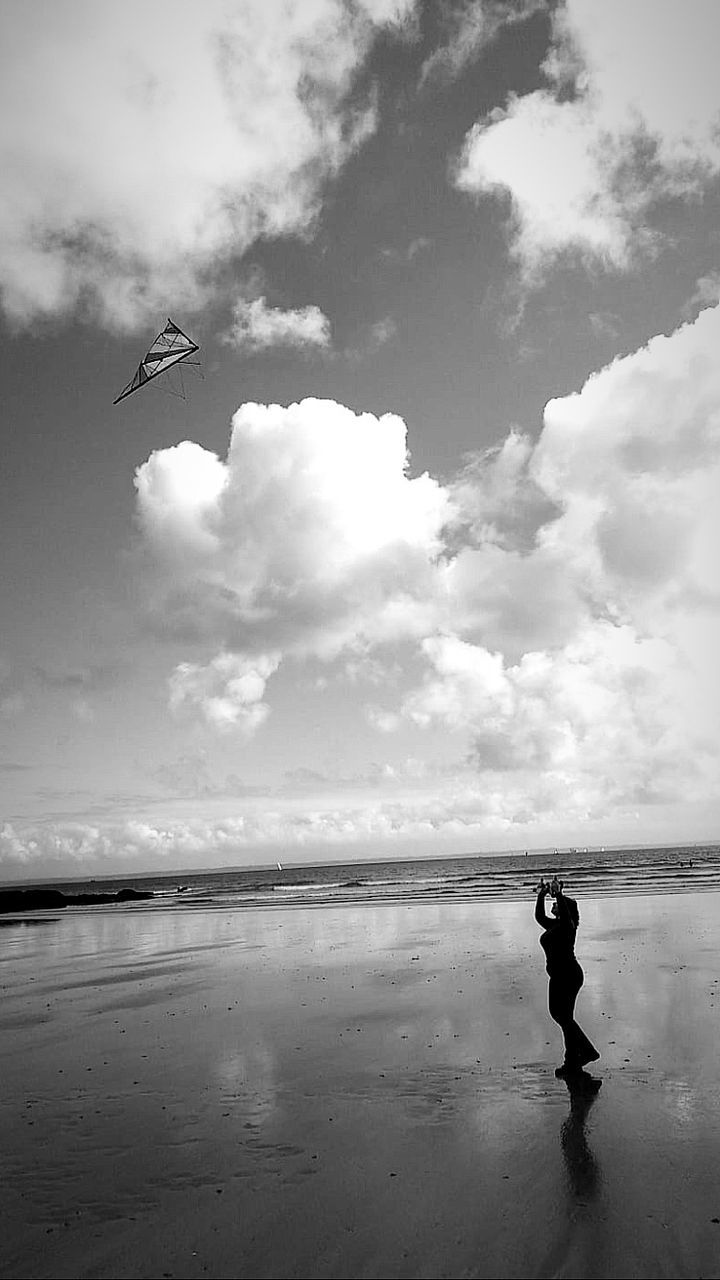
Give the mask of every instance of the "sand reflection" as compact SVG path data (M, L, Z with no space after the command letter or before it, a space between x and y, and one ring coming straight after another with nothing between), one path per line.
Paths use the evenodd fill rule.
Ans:
M271 1118L276 1107L276 1082L277 1068L274 1054L267 1044L261 1043L247 1044L235 1050L225 1049L219 1053L215 1066L215 1074L220 1090L220 1097L223 1105L231 1105L242 1119L256 1124L263 1124Z
M586 1204L597 1195L601 1184L601 1175L598 1162L588 1140L587 1119L590 1111L597 1098L601 1082L585 1071L565 1080L570 1096L570 1110L561 1127L560 1138L568 1186L573 1196Z

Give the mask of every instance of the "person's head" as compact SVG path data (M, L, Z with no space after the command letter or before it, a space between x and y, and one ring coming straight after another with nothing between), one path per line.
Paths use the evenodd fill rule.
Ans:
M576 929L579 925L579 910L576 901L570 898L564 897L567 913ZM551 907L552 914L557 918L559 915L559 907L557 898L554 898Z

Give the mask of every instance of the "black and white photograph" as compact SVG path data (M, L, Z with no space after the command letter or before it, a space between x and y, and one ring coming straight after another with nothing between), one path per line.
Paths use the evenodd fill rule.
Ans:
M140 1280L720 1280L720 72L720 4L711 0L0 0L0 1279Z

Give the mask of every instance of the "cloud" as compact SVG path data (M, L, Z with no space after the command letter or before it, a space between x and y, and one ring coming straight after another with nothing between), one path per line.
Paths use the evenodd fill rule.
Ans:
M589 325L596 338L601 342L611 342L616 348L619 334L619 315L608 311L590 312L588 316Z
M476 194L505 193L511 209L512 250L528 279L536 278L556 257L571 250L591 262L619 269L627 268L638 250L653 246L644 221L649 205L661 195L694 196L720 168L720 97L711 59L717 33L717 10L710 0L699 0L692 8L641 0L630 8L616 0L599 7L590 0L570 0L554 14L554 41L544 67L549 86L510 100L469 131L454 177L459 188Z
M677 656L677 668L666 692L672 697L678 741L698 766L718 753L717 715L720 708L720 687L714 651L720 627L720 575L716 553L720 532L716 495L720 490L720 386L715 355L720 335L720 308L714 306L670 336L659 335L634 355L620 359L589 380L580 393L548 402L544 430L531 464L534 479L552 499L562 501L563 515L541 532L540 542L545 550L564 548L570 573L583 583L584 597L594 612L633 626L639 634L667 641Z
M135 868L164 870L204 864L228 865L240 861L245 850L283 850L286 856L302 857L303 850L342 848L369 851L385 841L429 841L432 849L440 836L477 838L486 822L497 831L503 827L492 816L492 806L477 798L473 814L465 813L462 799L456 795L445 800L418 798L413 804L378 801L318 807L298 798L250 808L243 814L222 819L159 822L151 819L134 819L119 823L60 822L51 826L19 827L8 822L0 826L0 866L7 872L24 874L31 866L48 874L63 869L71 875L83 867L121 872Z
M427 475L410 478L405 424L395 416L358 415L333 401L308 400L289 406L246 404L236 413L226 461L189 442L154 453L137 472L138 514L145 545L149 619L158 634L207 650L207 661L182 663L171 679L175 704L217 725L252 730L265 714L266 681L278 663L322 662L373 684L373 702L362 710L368 724L384 735L441 727L454 735L480 781L465 792L466 819L511 824L568 815L590 822L638 805L717 801L720 770L720 572L718 568L720 467L720 307L715 306L669 336L662 335L591 376L579 392L549 400L537 442L515 429L495 448L469 458L456 478L442 485Z
M231 328L225 337L226 343L244 351L254 353L275 347L286 347L305 349L328 349L331 341L330 323L326 315L314 304L298 309L284 309L268 306L265 296L250 301L240 300L235 304Z
M413 239L409 244L406 251L407 260L411 262L418 256L426 252L432 248L434 244L433 239L425 236L420 236Z
M459 531L459 548L484 543L501 543L505 547L528 548L539 526L556 513L557 509L533 480L529 468L534 446L530 437L513 428L500 443L480 452L467 454L462 470L449 483L457 518L456 524Z
M208 0L201 6L177 0L171 11L131 0L120 8L81 0L51 6L30 2L3 7L0 17L0 48L4 50L0 89L0 286L5 312L18 324L83 308L113 328L132 327L158 311L171 291L178 309L200 306L221 285L218 270L230 255L240 256L257 237L307 233L317 212L322 186L374 127L376 110L370 97L359 103L350 93L378 29L404 19L410 0L366 0L350 7L338 0L249 0L239 8L218 0Z
M292 794L313 793L341 793L358 790L367 790L374 793L396 786L402 775L402 771L387 763L381 764L374 762L364 770L354 773L343 773L339 768L329 772L301 767L285 772L280 793Z
M605 807L678 797L679 788L691 785L692 768L687 769L678 758L678 736L673 724L672 687L676 657L667 641L637 637L632 628L599 621L589 625L559 652L526 653L516 665L507 664L501 655L448 636L426 641L425 650L435 672L406 702L403 712L422 726L438 722L471 732L470 757L481 774L534 774L555 787L574 788L576 803L584 803L590 816L599 816Z
M696 287L693 294L683 308L683 318L692 320L699 309L704 309L709 305L717 303L720 299L720 272L715 271L702 276L697 280Z
M419 236L410 241L407 246L401 249L393 247L385 247L380 250L379 257L385 262L395 264L406 264L411 262L417 257L430 250L435 243L433 239L425 236Z
M549 401L537 445L512 432L501 448L472 461L452 489L457 521L445 577L445 627L420 645L428 667L422 682L402 698L399 711L372 709L376 726L389 732L404 721L427 727L440 724L468 738L471 759L484 778L504 777L493 785L511 808L523 786L538 814L555 804L559 813L572 795L578 812L596 816L626 805L718 797L720 678L716 656L720 633L720 572L715 549L720 542L717 494L720 490L720 382L715 354L720 337L720 307L713 307L667 338L662 335L588 379L581 392Z
M263 723L269 713L269 707L262 701L267 681L277 668L280 660L276 655L260 655L250 659L238 654L220 653L204 666L187 662L177 665L169 681L171 710L178 712L190 708L198 712L207 723L222 731L239 729L249 736Z
M557 103L549 92L541 91L511 100L507 111L494 111L487 123L474 126L467 138L455 181L462 190L483 194L506 191L510 196L513 224L513 252L530 275L566 249L578 249L588 257L619 268L628 265L633 216L613 192L604 174L605 162L599 139L594 139L591 110L573 101Z
M236 774L221 774L212 769L206 750L200 749L186 752L171 760L164 762L151 771L150 776L164 791L182 798L242 797L267 794L267 790L256 785L244 783Z
M397 325L395 321L391 316L388 316L374 323L370 326L368 347L372 350L378 349L393 338L397 332Z
M510 3L505 0L463 0L457 5L438 5L439 14L444 20L444 40L423 63L420 75L420 84L436 82L444 83L455 78L476 60L502 27L523 20L536 11L545 7L544 0L516 0Z
M173 760L165 762L153 769L151 776L163 789L184 796L210 796L216 792L216 783L209 765L206 753L201 751L184 753Z
M399 663L385 661L369 654L364 654L357 657L351 657L344 662L340 676L353 684L362 684L379 685L398 678L402 673L402 669Z
M397 324L393 317L388 315L375 322L362 326L357 339L353 344L347 347L344 354L347 359L354 362L360 362L373 355L394 338L397 332Z
M373 704L368 704L365 709L365 714L369 724L381 733L391 733L400 727L401 721L400 715L394 712L388 711Z
M408 761L403 773L412 786L406 795L392 776L370 772L365 780L331 779L349 792L334 803L317 799L317 787L326 788L324 776L300 775L275 795L257 799L237 797L231 816L180 818L135 817L121 821L68 821L22 826L11 822L0 826L0 866L7 877L103 872L129 875L135 869L164 872L185 867L236 865L266 856L300 861L343 849L347 857L378 856L378 849L436 853L439 847L453 847L465 853L479 848L510 848L531 842L551 844L559 828L571 843L573 828L596 832L599 840L607 840L608 810L603 778L588 779L588 790L579 789L572 773L532 770L471 776L467 771L450 777L437 770L425 771L420 761L415 772ZM642 802L636 798L632 806L614 810L615 832L637 840L637 811ZM657 805L657 818L646 807L641 838L667 839L666 809Z
M153 624L162 634L199 641L245 655L274 654L329 659L344 650L363 652L368 645L404 634L423 634L443 527L451 512L449 496L428 474L409 479L405 426L397 415L357 414L334 402L309 399L289 406L245 404L234 415L227 461L190 442L155 452L137 471L138 516L151 569L147 608Z
M140 524L149 541L162 548L165 556L182 564L201 562L213 555L219 548L219 539L213 530L212 518L227 482L227 470L215 454L190 441L184 441L177 445L157 452L136 472L135 483L138 494L138 516Z
M586 575L586 589L598 598L611 599L615 609L647 625L667 626L685 600L715 601L719 590L717 560L713 552L717 530L717 505L712 499L719 476L720 383L714 354L720 335L720 308L714 306L668 337L659 334L637 353L619 359L589 379L579 393L549 401L545 411L543 432L530 464L533 479L550 499L562 504L563 516L542 533L546 548L563 540L571 561Z

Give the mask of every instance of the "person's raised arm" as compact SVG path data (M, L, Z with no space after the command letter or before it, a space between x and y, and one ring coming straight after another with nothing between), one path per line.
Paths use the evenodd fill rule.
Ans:
M552 884L550 891L553 895L557 904L558 912L557 918L561 921L576 924L577 902L563 893L563 883L555 879Z
M535 912L535 918L537 922L542 928L546 929L554 923L554 919L546 915L545 908L545 898L549 891L549 887L542 879L538 888Z

